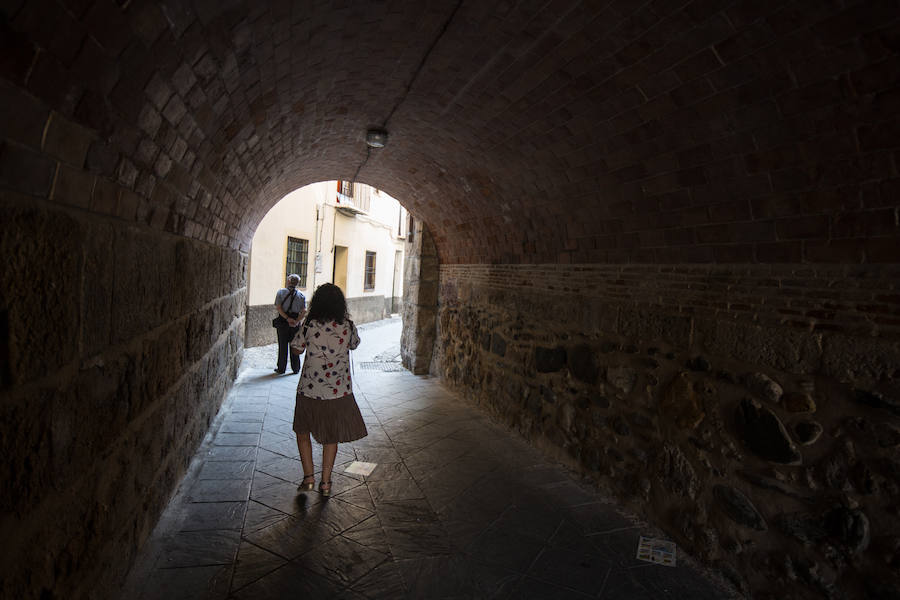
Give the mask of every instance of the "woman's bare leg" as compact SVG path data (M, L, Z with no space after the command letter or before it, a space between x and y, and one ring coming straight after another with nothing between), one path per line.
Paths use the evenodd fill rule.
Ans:
M303 434L297 433L297 443L304 475L312 476L314 473L314 465L312 455L312 447L309 432Z
M321 481L325 483L326 489L330 489L330 485L332 477L332 473L337 451L337 443L331 444L323 444L323 451L322 472Z

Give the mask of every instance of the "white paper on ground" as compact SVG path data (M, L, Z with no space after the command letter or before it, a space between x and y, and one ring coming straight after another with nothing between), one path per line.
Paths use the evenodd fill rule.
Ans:
M647 538L641 535L640 538L636 557L640 560L664 565L673 567L676 566L676 546L674 542L653 538Z
M377 463L372 463L355 461L349 464L344 472L366 476L370 475L377 465Z

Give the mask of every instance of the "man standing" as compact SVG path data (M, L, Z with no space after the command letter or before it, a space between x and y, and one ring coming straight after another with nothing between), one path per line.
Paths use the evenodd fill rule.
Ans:
M279 374L285 374L288 358L289 356L293 374L298 373L300 368L300 357L289 353L289 344L299 329L300 324L306 312L306 300L303 294L296 289L301 277L295 274L289 274L286 280L286 287L281 289L276 293L275 304L279 314L274 323L276 327L278 342L278 350L277 365L274 371Z

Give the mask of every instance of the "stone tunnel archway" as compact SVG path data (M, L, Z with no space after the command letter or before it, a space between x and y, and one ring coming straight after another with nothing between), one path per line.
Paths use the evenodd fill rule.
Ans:
M365 182L406 200L417 222L427 222L440 265L432 282L437 303L435 357L419 361L534 442L613 488L621 499L663 525L677 541L754 591L788 589L800 596L888 581L882 556L895 552L897 480L898 300L898 14L896 2L776 3L713 1L482 3L460 1L320 4L199 0L61 1L12 0L0 8L0 85L1 323L7 323L2 349L3 521L12 551L2 564L3 595L71 597L114 588L162 508L227 389L240 354L247 248L258 219L286 192L324 176ZM368 152L363 139L370 126L389 131L388 147Z

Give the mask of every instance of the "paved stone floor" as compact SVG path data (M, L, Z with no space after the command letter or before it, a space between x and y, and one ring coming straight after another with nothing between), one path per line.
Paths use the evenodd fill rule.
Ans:
M360 326L362 343L354 354L356 395L369 430L368 438L340 446L334 473L334 496L325 500L316 492L296 492L302 473L291 425L297 376L273 374L274 346L246 350L239 377L186 477L139 558L122 596L130 600L331 598L340 599L506 598L525 599L721 599L733 596L710 581L681 554L675 568L638 561L635 557L639 535L659 535L653 528L623 516L590 487L463 402L433 378L417 376L398 368L400 321L396 318ZM378 464L368 477L342 472L353 460ZM314 462L321 467L321 447L314 443Z

